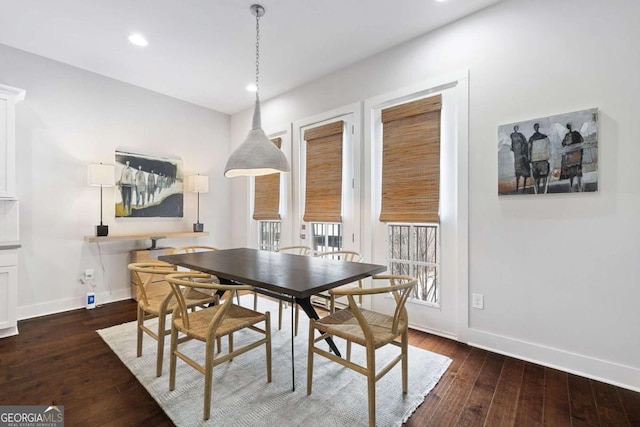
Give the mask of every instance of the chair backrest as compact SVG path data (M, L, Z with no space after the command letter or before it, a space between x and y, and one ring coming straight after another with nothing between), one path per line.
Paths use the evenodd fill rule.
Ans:
M189 246L185 246L177 248L174 249L173 254L190 253L200 252L205 251L215 251L220 249L212 246L202 245L191 245Z
M312 252L311 248L307 246L285 246L287 247L282 247L277 249L276 252L288 253L298 255L302 255L307 256L311 254Z
M372 277L374 283L374 287L366 289L355 288L351 289L342 289L338 288L328 291L335 295L347 295L350 308L366 335L371 333L366 321L354 299L354 295L369 295L391 293L394 297L396 304L394 312L392 327L392 333L396 334L401 320L405 320L408 318L405 306L409 295L418 282L418 280L410 276L400 275L377 275ZM376 287L375 282L381 280L388 281L390 285L386 286Z
M361 262L363 258L361 254L355 251L341 250L336 251L320 252L314 256L319 257L330 259L334 259L353 262Z
M216 330L233 301L234 295L237 296L239 291L246 290L253 290L253 287L249 285L225 285L212 282L214 276L204 273L188 272L176 273L167 275L166 279L170 284L178 305L173 312L173 319L181 318L184 326L187 330L190 328L187 303L185 297L191 289L207 289L215 292L220 291L229 292L223 303L216 307L220 307L209 325L209 333Z
M137 286L138 300L143 302L144 305L148 305L149 301L147 295L148 288L154 280L155 277L160 275L164 276L176 272L176 266L171 264L159 261L150 261L146 262L129 263L128 268L132 273L132 282ZM143 280L140 273L146 275L146 278Z

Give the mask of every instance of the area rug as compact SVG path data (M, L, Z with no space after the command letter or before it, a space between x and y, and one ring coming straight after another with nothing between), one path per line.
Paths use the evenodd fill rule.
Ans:
M323 426L368 426L367 391L366 377L317 355L314 360L313 391L309 397L306 393L306 383L308 320L300 313L299 335L295 339L295 377L296 389L292 392L290 308L285 311L282 331L277 328L277 303L261 297L258 310L272 312L272 383L267 383L264 345L237 357L233 361L214 368L212 392L211 417L207 422L202 421L204 384L203 375L178 359L175 391L168 391L169 336L166 341L163 375L158 379L155 375L156 353L154 340L145 335L142 357L136 358L136 321L96 331L147 390L177 426ZM406 395L402 393L400 363L376 383L376 424L380 426L399 426L406 421L436 384L451 362L447 357L409 346L409 390ZM386 346L376 351L376 364L380 366L397 355L399 350L396 346ZM201 363L205 349L201 342L191 341L180 347ZM353 344L352 360L363 365L365 359L364 348ZM251 330L234 334L234 346L239 347L244 340L253 338ZM248 294L241 304L248 307L252 305L253 297ZM341 340L336 340L339 350L344 354L345 348Z

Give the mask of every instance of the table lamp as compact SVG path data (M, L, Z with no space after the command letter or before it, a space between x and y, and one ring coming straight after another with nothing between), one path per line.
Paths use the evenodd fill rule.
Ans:
M100 186L100 225L96 225L96 236L108 236L108 225L103 225L102 218L103 209L102 202L103 201L102 192L102 187L112 187L116 183L114 178L115 170L113 165L105 165L101 163L99 164L88 164L88 184L91 186Z
M200 193L207 193L209 188L209 180L208 176L198 174L187 177L187 187L188 191L197 193L197 222L193 224L193 232L204 232L204 224L200 223L199 218L199 197Z

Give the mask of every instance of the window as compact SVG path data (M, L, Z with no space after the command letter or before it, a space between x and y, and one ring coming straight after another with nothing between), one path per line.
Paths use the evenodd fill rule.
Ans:
M312 238L313 246L312 248L314 252L319 252L336 251L342 249L342 224L338 223L312 223Z
M281 225L281 221L259 221L259 249L264 250L273 251L278 249L280 245Z
M408 275L418 278L418 286L415 287L411 298L415 300L433 304L439 304L439 228L437 224L387 224L388 238L388 253L387 257L390 273Z
M419 279L419 284L414 290L412 299L432 304L439 304L439 283L438 246L439 238L440 136L442 96L437 95L389 107L381 111L382 132L382 153L381 206L380 221L387 223L387 260L390 273L409 275Z
M254 208L253 219L259 221L259 234L258 241L259 249L272 251L278 249L280 241L281 232L280 199L280 187L281 173L275 173L268 175L255 177L254 186ZM283 142L281 138L274 138L270 140L280 149Z
M342 249L342 198L343 176L343 144L344 122L341 120L306 130L303 136L307 144L306 155L306 191L304 220L310 223L312 230L312 240L314 253Z

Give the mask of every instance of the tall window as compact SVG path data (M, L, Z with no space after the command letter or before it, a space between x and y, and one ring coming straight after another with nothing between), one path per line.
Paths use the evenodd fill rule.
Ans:
M306 181L304 221L311 223L312 233L313 251L320 252L342 249L342 210L343 144L344 122L341 120L304 131L304 139L307 145L306 152Z
M387 260L391 274L406 274L417 278L419 282L412 296L415 300L438 304L439 300L438 276L439 264L438 256L439 238L440 130L441 96L437 95L388 108L381 111L383 130L382 177L382 195L380 221L387 223Z
M265 250L274 250L279 247L281 227L280 204L280 172L268 175L255 177L254 204L254 208L253 219L259 221L259 248ZM282 138L275 138L270 140L279 148L281 148Z

